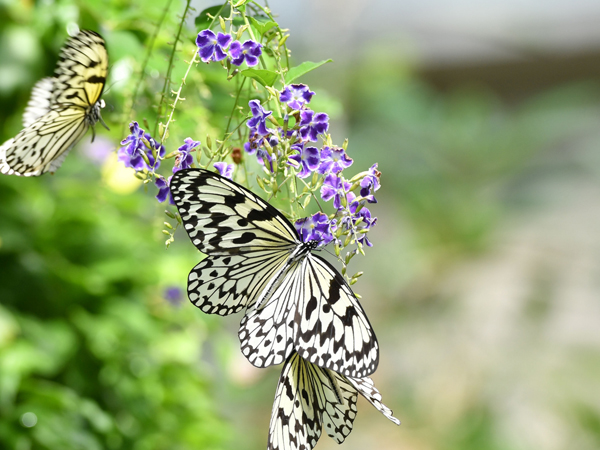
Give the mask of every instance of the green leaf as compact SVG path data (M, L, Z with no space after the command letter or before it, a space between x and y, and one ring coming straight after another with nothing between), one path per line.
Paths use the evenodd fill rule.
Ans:
M263 35L272 28L277 25L277 23L260 16L257 18L263 20L258 20L253 17L249 17L249 19L254 28L259 32L261 36Z
M198 30L208 29L213 20L207 15L209 14L214 17L219 16L225 17L229 17L230 14L229 5L224 6L222 5L217 5L204 9L195 19L195 24Z
M264 86L272 86L274 82L277 78L277 73L273 71L260 69L247 69L240 72L243 76L251 78L255 80Z
M320 62L312 62L308 61L304 62L297 66L290 69L286 75L285 78L286 83L290 83L305 74L325 64L334 61L331 59L327 59L329 60L324 60Z

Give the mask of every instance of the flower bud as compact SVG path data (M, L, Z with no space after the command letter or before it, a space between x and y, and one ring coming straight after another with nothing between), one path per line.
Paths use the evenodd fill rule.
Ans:
M164 222L165 227L169 229L173 230L173 229L172 225L168 222Z
M162 230L162 232L164 235L171 236L171 233L170 232L166 230Z
M219 21L221 28L224 33L226 32L226 25L224 20L222 16L219 16Z
M238 147L234 147L232 150L231 155L233 162L237 165L241 164L243 159L243 156L240 148Z

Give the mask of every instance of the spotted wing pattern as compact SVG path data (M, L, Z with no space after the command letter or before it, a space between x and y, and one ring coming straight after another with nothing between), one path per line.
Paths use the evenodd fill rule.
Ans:
M294 349L309 361L351 376L364 376L374 372L378 362L378 344L367 318L351 290L339 273L325 260L306 251L297 258L292 256L305 248L293 226L278 210L236 183L215 173L200 169L188 169L177 172L171 181L170 189L181 216L184 227L195 246L209 256L193 269L188 278L188 294L192 302L204 312L225 315L248 308L240 326L239 334L244 355L256 366L261 367L283 363Z
M282 363L294 348L308 362L354 377L363 377L374 372L378 364L378 345L375 335L364 311L344 279L327 261L316 255L308 254L304 259L291 266L284 280L262 308L250 308L242 320L239 333L242 351L254 366L261 367Z
M294 352L287 360L283 368L277 388L270 422L268 450L311 450L316 444L323 428L328 435L338 443L342 443L352 430L357 411L357 398L359 392L387 417L396 424L400 423L392 414L391 410L381 403L381 397L370 378L350 378L310 363Z
M15 137L8 140L0 148L0 173L10 175L37 176L49 171L53 172L58 169L71 149L83 136L89 127L100 120L100 109L104 104L100 98L106 79L108 64L108 58L103 39L95 32L83 30L75 36L69 39L61 51L54 78L44 78L34 86L30 100L23 116L24 129Z
M202 252L211 255L230 255L260 251L280 251L288 254L300 243L296 230L274 207L238 184L213 172L200 169L180 170L174 175L170 185L170 189L181 216L185 228L194 245Z

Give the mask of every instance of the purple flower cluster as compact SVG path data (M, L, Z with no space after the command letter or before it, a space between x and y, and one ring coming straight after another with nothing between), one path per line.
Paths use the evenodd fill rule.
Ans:
M220 61L229 56L231 63L239 67L244 62L251 67L257 65L262 52L262 45L249 39L243 43L236 41L232 41L231 35L219 32L217 36L211 29L207 29L200 32L195 40L198 47L198 54L203 62Z
M122 146L118 151L118 160L124 163L125 166L132 168L137 171L146 170L153 172L160 166L161 159L165 156L165 148L141 128L140 128L138 122L134 121L130 123L130 135L120 142Z
M184 140L184 144L178 148L177 153L172 171L173 174L182 169L186 169L191 167L194 161L194 155L191 153L199 149L200 141L195 141L189 137ZM170 204L174 204L173 198L169 188L172 177L172 175L166 179L162 175L157 175L155 181L155 185L158 189L158 193L156 196L157 200L162 203L168 198Z
M303 242L316 241L321 245L326 245L334 239L332 231L335 231L335 219L330 222L326 214L319 212L309 217L300 219L295 222L295 227Z

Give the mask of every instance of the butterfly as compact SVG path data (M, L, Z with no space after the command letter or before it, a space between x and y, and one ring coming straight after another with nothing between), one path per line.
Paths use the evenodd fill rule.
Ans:
M378 343L365 313L346 281L332 265L319 256L310 252L319 245L316 241L302 242L295 228L281 212L242 186L213 172L201 169L179 170L172 178L170 189L187 233L195 246L208 256L192 269L188 277L188 298L205 313L227 315L246 309L239 331L242 352L255 367L265 367L283 363L294 350L310 362L348 376L361 377L374 373L378 363Z
M268 450L310 450L315 446L324 427L327 434L339 444L350 434L357 411L358 392L364 397L393 423L400 425L400 421L392 415L392 411L381 402L381 396L369 377L358 378L348 377L310 363L294 352L289 357L284 366L277 386L270 424Z
M38 176L49 171L53 173L58 169L73 146L81 139L88 129L99 121L108 129L101 117L100 111L106 104L100 99L106 80L108 65L108 57L103 38L93 31L81 30L78 34L70 38L61 50L54 76L42 79L34 87L27 107L23 115L23 130L0 146L0 173L9 175L30 176Z

